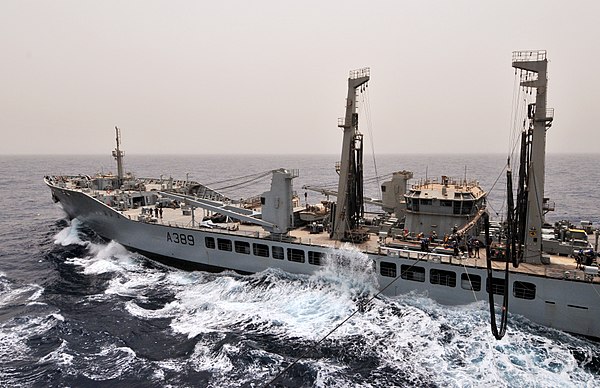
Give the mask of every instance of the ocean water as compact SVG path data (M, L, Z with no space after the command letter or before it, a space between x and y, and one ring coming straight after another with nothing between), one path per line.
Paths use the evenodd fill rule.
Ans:
M106 386L181 387L268 386L276 376L289 367L272 386L340 387L445 386L587 387L600 386L600 343L540 326L520 316L510 316L507 336L497 342L490 333L488 312L483 301L460 307L441 306L424 295L406 295L396 298L379 297L357 314L358 302L375 293L376 282L358 266L352 271L328 266L314 276L300 276L272 270L244 277L231 272L218 273L188 272L158 264L138 254L131 253L115 242L103 241L76 221L68 222L42 182L43 175L90 173L114 170L112 158L105 156L0 157L1 162L0 273L0 386ZM225 189L230 198L244 197L267 190L270 180L263 178L253 182L250 175L280 167L301 169L294 185L303 198L305 184L334 187L337 177L333 167L338 156L127 156L125 167L140 176L157 176L192 179L218 187L230 186L229 177L247 176L245 186ZM556 211L548 215L548 220L589 220L600 225L600 155L548 155L546 193L556 204ZM503 214L503 155L385 155L377 158L377 170L380 175L403 169L412 170L416 178L448 176L479 180L484 189L491 190L489 200L493 213ZM366 163L367 195L378 196L373 163ZM345 254L359 264L365 260L361 253L350 250ZM325 339L331 330L352 315L350 319ZM309 201L318 201L321 196L308 192Z

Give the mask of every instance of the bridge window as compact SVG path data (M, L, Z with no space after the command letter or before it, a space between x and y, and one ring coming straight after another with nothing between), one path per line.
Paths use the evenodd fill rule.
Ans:
M430 269L430 284L437 284L450 287L456 287L456 273L452 271L441 270L435 269Z
M419 200L420 199L416 198L414 199L413 200L413 205L412 210L416 212L420 211L419 210Z
M386 262L382 261L380 264L380 274L383 276L390 277L394 277L394 279L397 275L397 267L395 263Z
M250 244L247 242L239 241L235 241L235 252L238 253L246 254L250 254Z
M213 249L215 249L216 248L215 241L213 237L205 237L205 244L206 248Z
M531 300L535 299L536 289L536 285L532 283L527 282L515 281L513 285L513 296L516 298L526 299Z
M232 251L232 244L231 240L218 238L217 241L218 248L219 250L228 251Z
M481 289L481 277L478 275L462 273L461 276L461 287L466 290L480 291Z
M467 215L470 214L473 208L473 206L474 202L469 200L464 200L462 206L462 213L463 215Z
M401 265L401 277L404 279L413 281L424 282L425 280L425 268L409 265Z
M453 204L453 214L458 215L460 215L461 207L461 201L454 201ZM455 194L458 195L460 194Z
M256 256L265 257L269 257L269 246L264 244L253 243L253 254Z

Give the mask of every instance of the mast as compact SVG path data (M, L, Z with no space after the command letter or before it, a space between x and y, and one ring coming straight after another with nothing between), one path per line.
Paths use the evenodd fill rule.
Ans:
M355 233L359 225L359 221L363 216L364 211L363 200L362 144L362 134L358 132L357 94L370 79L370 68L363 68L350 72L348 80L348 91L347 95L345 117L338 120L338 127L342 128L344 132L339 173L338 194L333 228L331 238L337 240L353 240L360 239L360 234Z
M523 182L524 187L518 187L523 194L523 199L527 214L519 216L525 217L525 228L518 233L524 236L524 242L523 261L529 263L542 263L542 238L541 231L544 220L544 214L547 209L544 196L545 174L545 157L546 131L551 125L553 118L553 109L547 109L547 54L545 50L536 51L514 51L512 58L512 67L521 70L520 86L536 89L536 99L534 104L530 104L528 108L529 127L524 135L525 143L522 148L521 160L524 161L521 167L525 172Z
M122 186L123 178L123 160L124 152L120 150L121 136L120 129L115 125L116 137L116 149L112 151L112 155L115 159L117 163L117 169L118 187Z

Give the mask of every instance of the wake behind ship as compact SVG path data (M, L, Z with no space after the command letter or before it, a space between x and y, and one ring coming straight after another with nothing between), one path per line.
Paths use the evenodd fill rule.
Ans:
M345 116L337 122L343 133L338 188L334 191L311 187L307 188L337 197L335 202L326 200L319 204L302 206L294 193L293 180L300 172L288 169L273 170L270 190L251 200L235 201L199 182L158 178L139 178L123 172L120 130L116 128L117 147L112 153L117 162L117 175L108 174L67 176L47 176L45 180L55 201L59 202L69 218L78 220L104 238L116 241L130 249L172 265L215 271L229 269L244 273L253 273L272 268L299 274L313 274L329 261L342 259L349 249L361 251L371 262L363 270L373 271L384 294L392 297L413 291L427 295L441 304L462 305L488 298L495 304L506 306L510 297L510 313L520 314L537 323L573 333L600 338L600 281L593 251L586 263L543 253L542 231L545 199L543 189L546 131L553 120L546 107L546 51L513 53L513 66L521 71L521 87L536 88L536 101L529 110L528 125L524 130L517 205L509 218L515 215L516 222L500 233L515 236L515 240L482 238L486 214L486 194L476 182L442 177L441 181L426 179L409 186L412 172L400 171L382 185L383 199L364 198L362 161L363 135L359 130L358 97L370 79L369 68L352 71L349 76ZM369 218L365 211L365 203L383 209L376 217ZM515 267L508 269L511 260Z

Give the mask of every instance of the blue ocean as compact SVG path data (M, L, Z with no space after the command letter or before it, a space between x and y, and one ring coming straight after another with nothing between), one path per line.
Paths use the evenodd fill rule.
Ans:
M484 301L457 307L442 306L422 294L408 294L396 298L378 297L357 314L357 295L376 292L374 281L360 272L323 270L309 277L272 270L245 276L230 272L217 273L191 272L165 266L127 250L114 241L104 241L76 220L69 222L43 183L44 175L81 174L116 171L111 156L1 156L0 279L0 387L252 387L275 386L306 387L469 387L492 386L529 387L600 387L600 343L538 325L518 315L510 315L507 335L497 342L489 328L489 312ZM334 166L340 155L232 156L126 156L125 168L140 177L189 178L223 190L231 199L257 195L269 189L270 178L256 179L256 174L278 168L300 169L293 186L303 200L306 185L335 187L337 176ZM413 171L415 180L445 176L478 181L489 194L488 206L493 217L501 219L505 210L505 155L384 155L365 162L366 196L379 197L378 188L386 175L397 170ZM547 215L548 223L567 219L577 224L583 219L600 225L600 155L547 155L546 194L557 209ZM307 191L308 201L319 202L321 195ZM247 177L235 186L226 181L234 177ZM330 335L325 336L351 315L355 314ZM363 260L357 251L351 259Z

